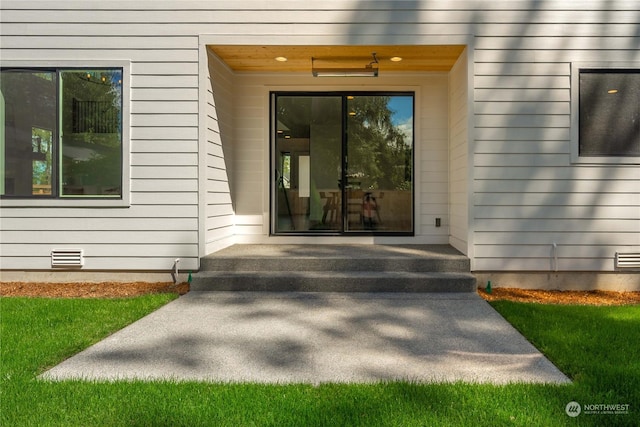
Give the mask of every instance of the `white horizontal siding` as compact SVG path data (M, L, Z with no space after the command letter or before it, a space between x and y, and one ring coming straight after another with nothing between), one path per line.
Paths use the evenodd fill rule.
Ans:
M640 61L640 35L632 30L617 13L594 10L600 7L620 8L621 3L590 2L575 10L575 19L562 23L548 15L554 11L532 11L532 25L524 25L510 29L501 25L491 28L482 25L475 42L475 115L474 179L475 269L483 270L614 270L613 258L617 250L640 244L640 173L636 167L572 165L570 156L571 98L571 61ZM626 11L627 18L640 23L640 4L636 4L631 11ZM550 248L554 241L558 246L558 264L550 264ZM540 16L550 17L546 25L537 20ZM551 2L545 2L540 8L551 8ZM612 19L609 26L603 21Z
M82 243L82 248L84 252L85 256L100 257L120 257L123 253L127 253L128 247L133 246L141 253L144 253L146 257L197 257L197 247L190 244L179 245L181 244L166 245L150 244L121 244L113 243L108 245L100 244ZM1 244L3 256L10 257L51 257L51 250L58 248L54 247L49 248L39 243L35 244Z
M132 192L198 192L198 183L197 179L159 179L137 179L132 181Z
M579 258L575 257L558 259L557 263L550 258L519 257L513 257L505 253L501 258L492 258L476 257L477 271L579 271L589 272L598 271L610 271L614 269L614 256L603 258Z
M5 49L74 49L111 49L125 46L129 49L148 49L152 50L165 49L182 49L193 50L197 42L197 36L169 37L125 37L113 35L98 39L90 38L80 34L67 36L49 35L51 36L31 35L24 35L4 35L2 47ZM5 20L12 17L4 15Z
M191 135L192 129L197 129L198 123L198 119L196 115L177 112L173 114L140 114L132 116L132 121L131 126L136 128L143 127L155 127L188 128L190 129L181 129L180 137L186 137Z
M102 35L92 30L100 14L86 4L68 14L85 17L84 31L80 31L64 16L50 10L27 10L30 2L18 2L11 11L3 2L1 55L4 60L38 59L49 64L59 61L82 58L90 66L92 61L131 60L131 75L125 77L130 88L130 146L131 206L124 208L3 208L0 227L2 234L2 269L50 269L50 249L60 247L79 247L84 249L86 259L84 269L106 269L169 270L175 258L183 258L181 268L197 268L198 260L198 75L198 34L179 36L162 34L157 25L149 25L157 30L153 33L139 36L115 31ZM120 10L111 14L124 15Z
M181 112L181 114L197 114L198 110L198 104L194 101L185 101L163 100L148 101L138 100L132 106L131 114L171 114L177 111Z
M560 102L566 102L570 101L570 92L569 88L555 89L505 89L500 86L494 88L480 89L475 89L475 100L482 102Z
M479 154L535 154L562 154L567 152L570 141L562 140L506 140L488 140L476 140L475 147L475 152ZM483 171L489 171L489 169L478 169L479 174ZM524 174L528 173L525 169ZM499 172L503 171L500 168Z
M475 46L478 50L485 50L496 49L504 51L512 49L515 47L520 50L534 50L538 53L542 47L544 51L555 50L570 50L574 51L585 50L621 50L626 49L637 50L633 37L618 37L614 36L604 37L598 35L591 37L576 36L563 38L559 37L531 37L527 38L517 37L490 37L490 36L479 38ZM637 15L627 13L625 14L632 19L637 19Z
M21 229L39 231L55 230L60 231L68 230L81 231L115 231L124 230L135 231L149 229L149 230L166 231L175 230L184 231L197 230L197 218L117 218L109 216L101 217L94 217L74 218L72 220L62 217L47 218L45 221L41 218L3 218L2 223L2 230L12 230Z
M197 231L179 231L175 230L167 231L160 230L131 232L132 231L120 231L106 230L76 231L60 230L8 231L2 230L3 245L16 244L42 244L48 246L63 245L67 247L81 247L86 244L95 244L99 242L103 244L139 244L145 242L144 244L154 244L171 246L189 244L197 238ZM119 255L128 256L126 251ZM3 268L7 268L3 263Z
M392 1L389 5L392 9L368 10L359 5L359 10L344 11L337 8L321 10L315 9L312 14L305 10L280 9L260 7L261 10L224 10L233 9L228 2L223 9L213 10L202 9L196 12L175 7L164 10L130 10L125 13L115 10L100 9L86 10L57 10L53 9L43 13L35 13L31 10L6 8L4 19L10 22L39 23L61 22L68 23L83 23L87 22L106 23L140 23L144 22L165 23L233 23L246 24L248 20L264 23L312 23L317 24L366 22L370 24L389 24L390 16L394 21L407 24L418 23L422 24L446 22L476 24L508 23L513 24L548 23L637 23L636 14L623 10L609 10L605 13L592 10L579 9L575 10L499 10L496 14L490 11L417 9L414 2L413 7L406 9L394 9Z
M566 193L557 192L551 193L526 193L520 192L516 193L496 192L474 194L474 198L475 206L524 206L528 205L537 206L574 206L578 205L597 206L640 206L640 196L637 191L630 193L612 193L604 191L602 192L590 192L580 193L576 192Z
M135 62L142 61L153 62L161 58L165 61L176 62L197 62L197 49L187 50L178 50L160 49L156 50L148 49L119 49L115 48L109 49L70 49L66 48L50 49L45 49L37 47L32 49L2 49L11 53L12 56L17 59L38 58L45 60L55 60L60 58L73 59L81 58L86 61L99 61L107 58L130 59Z
M539 179L517 180L511 179L509 180L495 180L491 181L485 180L477 180L473 188L475 193L492 192L519 193L570 193L574 192L583 193L596 193L600 192L615 193L628 193L632 194L637 191L640 186L640 181L604 181L582 180L545 180Z
M640 59L640 54L637 49L628 46L626 49L610 50L570 50L565 51L549 50L476 50L476 60L482 62L498 62L502 63L515 62L525 63L542 62L553 62L558 60L559 56L565 56L566 60L573 61L587 62L594 61L634 61ZM631 43L635 42L632 38Z
M121 256L115 256L95 257L85 254L84 261L83 270L94 271L112 270L125 271L139 271L143 272L154 271L171 271L175 263L176 256L160 257L139 255L141 256L127 255L123 253ZM25 270L51 270L51 256L47 257L2 257L2 269ZM183 257L180 262L180 268L181 272L197 270L199 262L197 257Z
M562 114L540 114L536 115L524 114L519 114L518 110L514 109L511 114L500 115L496 114L490 115L477 116L476 120L479 127L510 128L527 128L531 127L540 128L546 127L555 128L567 128L570 124L570 116Z
M549 245L529 245L525 247L521 245L502 246L496 245L479 246L483 253L476 261L483 270L503 270L510 271L535 270L560 271L564 270L583 271L611 270L615 269L615 252L636 252L640 246L636 245L625 246L621 245L616 246L610 245L586 245L581 243L574 245L568 245L558 244L555 256L553 247Z
M194 166L168 166L164 167L146 166L140 166L133 169L132 178L137 179L153 179L161 176L165 179L169 178L176 179L198 179L198 169Z
M565 76L570 77L571 70L569 63L557 63L553 62L545 63L486 63L476 62L474 65L475 77L474 82L478 80L487 82L491 76L497 84L490 87L501 87L500 80L495 80L495 76L508 80L514 78L532 76L546 78L550 78L553 82L556 76ZM480 86L475 85L475 87L487 88L486 83ZM540 79L536 80L540 85Z
M157 75L143 74L139 73L139 74L132 75L132 87L137 88L155 88L159 87L174 88L189 88L198 87L198 75Z
M89 217L96 218L130 218L131 216L142 217L156 217L160 218L183 217L192 217L197 215L197 206L194 204L183 204L177 205L163 204L161 200L158 200L156 205L135 205L127 209L114 209L106 210L91 208L78 208L74 209L62 208L53 208L49 209L35 208L9 209L3 211L3 219L14 218L47 218L53 216L57 218L70 218L68 219Z
M472 24L472 33L478 36L519 36L528 37L551 36L558 37L581 36L605 36L634 37L638 24L630 23L580 23L568 22L566 23L532 23L515 26L509 23L500 23ZM131 36L158 36L158 29L155 23L49 23L43 22L35 24L11 23L7 21L3 26L3 34L20 36L27 29L30 35L46 36L51 34L72 36L82 33L91 36L109 37L115 34ZM314 32L318 35L327 34L348 34L350 29L353 34L371 34L369 23L357 23L351 24L329 23L318 27L313 24L274 23L270 24L255 22L242 29L242 34L293 34L304 36ZM415 23L408 25L385 26L385 34L392 36L418 34L422 35L469 34L471 26L467 23L444 22L433 22L431 23ZM162 35L187 37L196 34L211 34L211 23L178 23L168 22L162 24ZM238 31L238 24L229 24L222 22L215 22L215 30L220 34L229 34Z
M168 88L163 88L162 90L158 90L158 88L138 88L140 89L133 88L131 92L131 97L132 101L164 101L168 100L175 101L187 101L197 99L198 88L177 88L172 87Z
M637 239L635 235L631 233L619 232L607 232L591 233L585 234L581 232L563 231L558 232L535 232L527 234L527 245L538 245L550 247L554 242L558 245L581 246L589 247L592 246L610 246L612 241L623 247L637 246ZM522 233L507 231L478 232L475 238L476 245L486 248L495 245L508 245L513 246L522 245Z
M528 219L543 216L551 220L581 218L584 220L595 219L628 220L638 220L638 206L632 206L556 206L552 205L550 206L504 206L476 207L476 218L481 219Z
M560 114L570 115L570 102L562 101L555 102L515 100L511 101L489 101L485 102L476 100L474 106L476 114L527 114L531 115L546 114Z
M198 205L198 194L194 192L192 193L160 193L154 192L142 193L138 192L131 195L132 200L132 204L149 205L157 205L170 204L174 205L185 204L189 204Z
M132 75L153 75L164 76L171 75L169 76L184 75L198 75L198 64L196 63L173 62L160 56L156 61L150 62L136 62L132 64Z
M190 166L197 165L197 153L172 152L172 153L163 152L157 153L149 153L146 152L142 153L132 153L131 160L133 166Z
M601 183L600 190L607 193L612 191L616 191L617 187L607 185L607 181L636 181L640 178L636 169L632 167L618 168L611 166L600 167L596 166L583 166L578 171L574 168L569 166L559 167L539 167L532 170L511 165L490 168L484 167L476 169L476 178L487 179L513 179L566 180L577 179L597 181ZM497 144L505 153L540 154L560 154L568 147L565 142L549 141L544 144L535 143L530 141L524 141L521 145L516 143L522 141L505 142L505 145ZM595 191L597 187L590 190Z
M512 218L492 218L488 219L476 218L476 231L481 232L489 232L496 230L528 233L529 232L583 232L587 233L592 232L595 228L599 232L612 232L614 233L625 232L635 233L638 229L638 224L637 219L620 219L616 218L596 219L589 218L581 219L572 218L566 219L549 218L539 219L534 219L528 218L518 219Z
M637 2L633 0L616 0L613 4L596 0L565 0L561 3L555 2L545 2L542 6L536 2L505 0L495 0L489 3L479 2L475 0L458 0L454 2L439 2L426 5L417 4L412 0L373 0L368 3L367 8L373 10L391 10L395 8L409 9L462 10L476 9L480 8L487 11L516 10L534 11L541 8L547 10L583 10L606 11L615 6L615 10L637 10ZM284 0L266 3L262 0L246 0L239 2L224 0L180 0L181 9L194 10L215 10L219 9L260 11L265 9L276 10L289 10L294 9L303 11L310 10L358 10L362 8L361 0L336 0L312 1L301 3L297 0ZM76 10L86 8L86 2L79 0L70 0L52 3L48 0L36 0L27 2L23 0L4 0L3 4L12 9L19 9ZM139 4L133 4L127 0L114 0L107 3L101 3L93 8L104 10L117 10L140 9ZM144 4L146 10L174 10L176 6L176 0L154 0Z
M526 246L516 245L489 245L482 252L484 257L490 258L494 257L498 258L503 257L505 253L509 253L513 258L529 258L548 259L553 256L553 251L551 246L547 245L530 245ZM559 259L580 258L605 258L611 260L613 259L612 255L621 248L617 246L597 245L590 246L561 244L557 248L557 255Z
M539 36L549 36L566 37L575 35L592 36L634 36L638 25L630 23L620 23L613 25L606 23L565 23L547 24L541 23L518 25L518 30L510 23L479 24L431 22L433 23L417 23L391 26L385 25L384 36L438 35L446 34L466 34L470 32L478 36L509 36L518 35L534 37ZM116 34L135 36L154 36L158 34L157 24L150 23L40 23L36 24L8 23L3 25L3 34L22 35L27 27L29 34L46 36L47 34L66 35L74 35L81 33L98 37L107 37ZM346 24L342 23L308 24L275 23L269 24L254 22L241 29L243 35L270 35L293 34L308 38L305 43L313 44L314 36L340 34L371 34L371 24L367 23ZM169 23L162 23L162 36L187 36L195 34L211 34L213 23ZM217 34L237 34L239 24L215 22L215 30Z

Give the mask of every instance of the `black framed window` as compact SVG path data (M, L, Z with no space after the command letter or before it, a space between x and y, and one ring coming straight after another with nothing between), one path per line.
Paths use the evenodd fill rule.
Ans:
M18 68L3 68L0 75L0 170L3 176L0 185L0 194L6 198L122 198L123 131L122 68Z
M640 69L579 69L579 157L633 157L640 156Z

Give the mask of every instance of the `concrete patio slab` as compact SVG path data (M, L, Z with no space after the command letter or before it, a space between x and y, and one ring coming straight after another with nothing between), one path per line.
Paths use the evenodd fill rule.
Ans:
M458 381L501 384L517 382L538 383L568 383L568 379L490 306L475 293L412 294L400 293L292 293L244 292L191 292L46 372L41 378L53 380L75 379L100 380L142 379L149 380L279 383L372 382L400 380L419 382L449 382Z

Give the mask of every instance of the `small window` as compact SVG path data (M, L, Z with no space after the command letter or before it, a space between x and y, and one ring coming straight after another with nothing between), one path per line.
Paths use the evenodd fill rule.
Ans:
M2 69L0 77L0 170L3 176L0 185L0 193L3 197L20 198L121 198L123 194L123 113L122 68L46 69L17 69Z
M579 68L574 80L573 96L574 108L574 150L577 145L577 161L591 161L597 163L636 163L640 158L640 69L615 68Z

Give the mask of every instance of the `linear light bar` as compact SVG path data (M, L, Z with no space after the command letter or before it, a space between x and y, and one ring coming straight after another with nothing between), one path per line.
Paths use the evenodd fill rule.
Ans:
M378 68L368 67L363 68L313 68L312 73L314 77L378 77Z
M379 62L375 52L372 52L372 61L367 64L366 66L361 68L357 67L353 68L349 67L325 68L316 68L314 65L316 58L312 57L311 59L312 67L312 75L315 77L378 77L378 69L377 65ZM376 63L376 67L372 66Z

